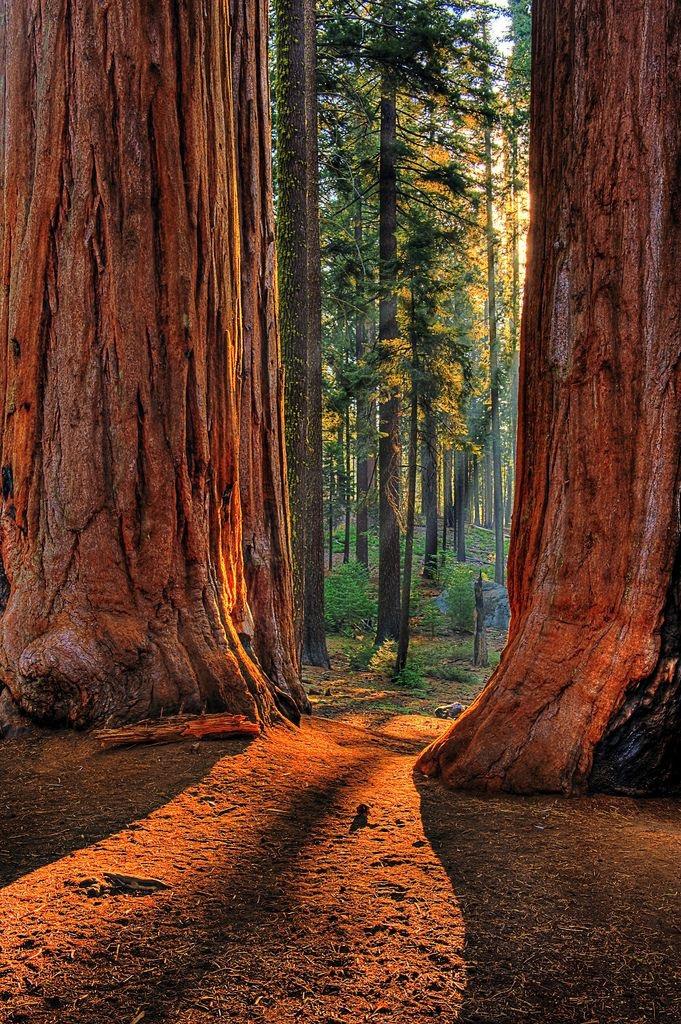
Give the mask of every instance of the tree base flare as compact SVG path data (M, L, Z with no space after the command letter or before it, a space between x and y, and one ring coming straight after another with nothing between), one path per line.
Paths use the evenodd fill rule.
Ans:
M554 640L540 647L526 641L522 630L513 638L500 665L480 697L452 727L420 755L416 768L426 776L439 777L450 788L521 793L556 792L571 795L597 791L640 796L679 792L681 785L681 676L678 655L669 649L675 634L667 621L662 633L662 646L648 638L647 651L642 638L627 653L618 641L623 634L619 627L601 628L599 643L585 645L586 626L572 629L545 621L543 632Z
M176 713L198 714L221 711L241 716L252 723L271 724L285 718L298 722L301 715L294 700L271 683L243 647L234 631L216 632L196 614L180 629L145 627L126 617L113 622L110 616L49 631L28 644L18 658L18 673L5 673L6 688L0 702L0 733L15 734L33 723L40 726L82 729L103 722L115 726Z

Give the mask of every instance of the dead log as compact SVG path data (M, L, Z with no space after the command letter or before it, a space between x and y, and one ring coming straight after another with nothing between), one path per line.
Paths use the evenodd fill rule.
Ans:
M255 723L240 715L215 714L196 717L180 716L113 729L102 729L95 734L102 748L148 744L159 744L190 740L215 740L258 736L261 728Z

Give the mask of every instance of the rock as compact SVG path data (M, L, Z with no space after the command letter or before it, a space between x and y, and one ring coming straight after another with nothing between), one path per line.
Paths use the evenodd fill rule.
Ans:
M485 615L485 627L507 633L510 622L510 608L507 588L490 580L483 580L483 596ZM447 614L447 591L445 590L434 599L434 603L442 614ZM471 591L475 583L472 578L471 583Z
M450 705L441 706L435 710L435 716L440 719L457 719L465 709L463 705L457 702Z
M483 581L483 596L485 615L485 627L507 632L510 624L510 607L507 587L492 581Z

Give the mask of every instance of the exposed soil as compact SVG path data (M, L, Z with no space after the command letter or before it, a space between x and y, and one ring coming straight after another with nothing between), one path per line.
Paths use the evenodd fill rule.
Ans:
M445 724L429 716L351 711L366 727L319 719L306 721L300 731L280 729L261 741L175 745L100 753L86 737L49 737L40 741L4 743L0 751L3 822L0 869L0 1020L92 1024L167 1021L179 1024L227 1019L248 1022L464 1021L469 1022L678 1022L681 1002L681 897L678 873L681 832L679 805L671 801L498 799L452 794L411 775L415 753ZM172 887L145 896L116 895L86 883L107 871L158 878Z

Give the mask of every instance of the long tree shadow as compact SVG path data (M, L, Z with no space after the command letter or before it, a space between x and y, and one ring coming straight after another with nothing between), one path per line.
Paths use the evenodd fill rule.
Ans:
M284 953L286 929L278 917L289 901L282 889L282 873L295 865L301 850L314 841L318 825L333 811L335 798L356 773L358 762L370 768L371 760L355 753L349 764L317 783L289 790L283 803L279 797L265 828L239 827L232 833L229 818L224 818L225 840L201 840L190 819L186 819L184 837L173 827L172 858L182 857L182 842L206 849L192 865L201 869L196 878L188 877L180 906L174 905L174 892L153 902L134 900L134 914L111 921L96 920L77 931L83 951L69 966L69 985L66 993L41 978L28 997L19 996L20 1011L38 1022L54 1019L48 1008L35 1002L35 991L61 1007L67 1004L79 1021L128 1019L139 1006L144 1010L144 1021L176 1020L177 1007L184 1004L199 1010L202 990L219 966L222 987L233 987L236 1008L249 1001L249 987L264 982L266 1006L269 979L260 977L257 960L263 945L253 942L253 935L263 931L276 941L280 970L292 956L291 947ZM49 930L53 939L75 927L73 910L58 908L62 918L54 918ZM288 971L287 990L296 1000L305 991L305 964L300 971ZM165 841L154 832L154 816L145 822L144 840L154 851ZM245 777L236 782L237 800L253 785ZM257 798L267 804L268 789L263 766L262 791ZM298 908L296 930L304 934L306 923ZM130 900L116 900L108 905L130 908ZM277 921L278 936L271 933L271 922Z
M244 753L250 743L246 740L208 743L193 746L183 743L99 752L94 741L86 736L55 732L28 739L0 741L0 887L75 850L88 846L131 825L205 777L219 760Z
M658 1021L678 1022L681 1003L680 941L681 897L677 878L681 845L681 804L673 801L640 802L607 798L578 799L487 797L449 791L418 776L424 830L449 877L462 906L466 932L465 952L470 981L459 1020L471 1024L500 1024L510 1021L605 1024Z
M361 1021L385 1012L388 993L402 1024L454 1012L466 975L455 948L461 948L460 917L441 871L422 841L403 843L399 809L389 823L369 813L369 828L350 832L359 804L397 771L395 751L360 738L351 745L342 732L317 750L301 746L274 757L267 743L253 747L242 764L218 764L208 778L147 818L134 836L115 836L13 886L7 904L11 932L2 941L4 956L17 981L7 1008L36 1022L124 1020L191 1022L225 1017L242 1021ZM172 883L172 889L151 899L107 897L89 902L78 885L80 876L107 868L153 871ZM431 895L443 909L432 924ZM21 937L29 934L32 948L26 954ZM413 816L413 790L406 795ZM440 876L433 891L431 870ZM38 962L33 956L34 945L42 951ZM30 969L28 991L22 981Z

